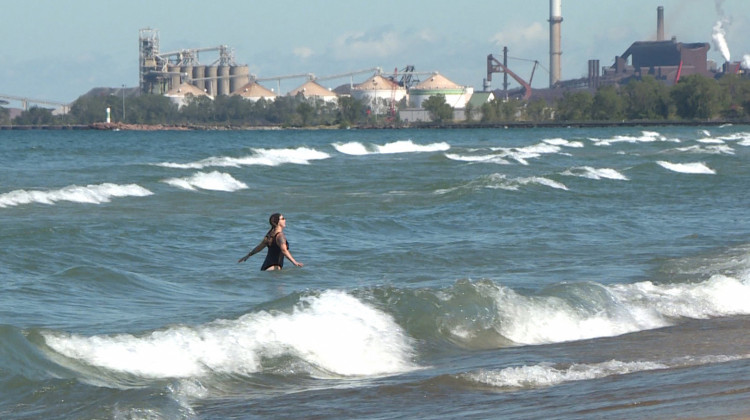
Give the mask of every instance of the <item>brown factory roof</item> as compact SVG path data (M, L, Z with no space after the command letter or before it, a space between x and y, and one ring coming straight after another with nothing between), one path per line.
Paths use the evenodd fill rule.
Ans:
M176 87L175 87L166 93L167 96L173 96L177 97L180 96L184 97L190 94L194 96L208 96L206 92L195 86L184 81L183 83Z
M274 98L278 95L276 93L260 85L256 82L250 82L244 86L234 92L233 94L241 96L245 98Z
M463 88L456 84L440 74L433 74L427 79L418 84L415 89L425 90L440 89L458 89Z
M338 95L334 92L333 92L322 86L314 81L310 80L304 84L288 93L291 96L295 96L300 93L306 98L315 97L333 97Z
M354 86L353 89L356 90L364 90L368 91L379 90L391 90L395 88L399 88L398 84L380 75L375 75L364 82Z

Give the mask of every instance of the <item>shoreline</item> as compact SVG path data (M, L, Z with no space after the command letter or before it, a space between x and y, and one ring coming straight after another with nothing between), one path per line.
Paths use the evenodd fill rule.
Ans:
M639 120L614 122L608 121L574 121L560 122L556 121L542 122L515 122L486 124L480 123L462 123L434 124L428 123L401 125L379 126L355 126L343 128L338 126L320 126L298 127L266 126L207 126L188 124L173 125L161 124L152 125L144 124L104 123L96 123L84 125L74 124L32 125L6 125L0 126L0 131L11 130L88 130L111 131L221 131L264 130L344 130L348 129L363 130L440 129L499 129L522 128L577 128L600 127L674 126L711 126L734 125L750 125L750 121L719 120L703 121L689 121Z

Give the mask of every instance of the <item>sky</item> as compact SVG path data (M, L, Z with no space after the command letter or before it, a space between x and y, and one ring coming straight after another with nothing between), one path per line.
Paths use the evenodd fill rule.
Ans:
M233 49L236 63L249 65L250 73L262 78L304 73L321 77L379 67L387 74L411 64L421 72L438 71L452 81L481 90L486 73L486 58L489 53L501 58L503 46L509 48L509 68L528 81L535 60L539 62L531 86L541 88L549 86L549 0L471 0L464 2L442 0L420 1L380 0L375 3L355 0L219 0L215 1L169 0L0 0L0 94L70 103L94 87L134 87L138 85L138 31L144 28L158 29L161 52L226 45ZM725 61L711 35L721 31L732 61L750 60L750 0L562 0L562 80L586 76L588 59L599 59L602 67L609 66L635 41L655 40L657 6L665 7L665 36L684 43L710 42L709 59L721 64ZM322 85L332 88L349 82L360 83L373 73L322 81ZM283 81L282 94L301 85L306 79ZM202 64L211 64L218 55L208 51L199 55ZM492 88L499 88L503 75L494 75ZM277 88L277 82L267 82L268 88Z

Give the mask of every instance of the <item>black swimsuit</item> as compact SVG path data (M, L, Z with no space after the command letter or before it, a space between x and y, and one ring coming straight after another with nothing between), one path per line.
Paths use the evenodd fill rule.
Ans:
M268 246L268 252L266 257L261 268L261 271L264 271L273 266L279 266L279 268L283 268L284 259L284 255L281 251L281 247L277 244L276 237L280 232L272 238L271 242ZM287 247L289 246L287 241L286 243Z

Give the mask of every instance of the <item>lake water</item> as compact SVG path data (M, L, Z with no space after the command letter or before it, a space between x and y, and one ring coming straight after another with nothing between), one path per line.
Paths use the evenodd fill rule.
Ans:
M750 149L750 126L567 128L550 129L117 132L87 131L0 131L0 419L424 418L677 418L746 417L750 415ZM291 253L305 267L286 266L281 272L260 272L265 251L240 265L236 261L261 240L272 212L285 214Z

